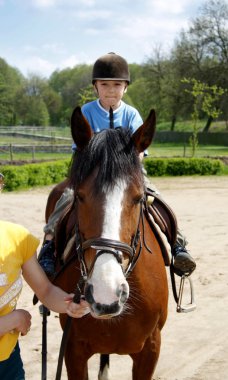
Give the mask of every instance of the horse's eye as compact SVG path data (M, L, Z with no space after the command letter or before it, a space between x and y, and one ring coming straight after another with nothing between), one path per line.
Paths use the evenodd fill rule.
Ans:
M136 197L133 199L133 204L136 205L142 202L143 198L143 195L140 195Z
M81 202L85 201L84 200L84 195L82 193L78 192L77 191L76 198Z

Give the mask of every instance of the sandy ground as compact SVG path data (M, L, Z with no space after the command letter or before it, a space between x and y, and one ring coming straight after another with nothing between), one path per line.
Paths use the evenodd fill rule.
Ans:
M185 178L160 178L153 181L162 193L164 198L174 209L178 218L180 227L188 238L190 251L197 261L197 269L192 276L194 284L197 308L194 312L186 314L176 313L174 300L170 289L169 311L168 319L162 333L162 347L159 362L154 376L155 380L228 380L228 240L227 233L228 211L228 177L187 177ZM42 240L42 229L44 222L44 212L47 196L51 187L15 193L2 193L1 198L0 218L11 221L20 223L27 227ZM19 305L30 311L33 317L32 329L26 337L20 337L21 348L28 380L41 379L41 336L42 320L39 314L38 307L32 305L32 292L25 284ZM61 337L61 330L58 323L58 317L54 312L48 319L48 380L53 380L55 377L58 353ZM113 355L111 359L111 380L131 380L131 361L129 357ZM90 380L97 380L98 357L94 356L90 361ZM67 379L64 368L62 379Z

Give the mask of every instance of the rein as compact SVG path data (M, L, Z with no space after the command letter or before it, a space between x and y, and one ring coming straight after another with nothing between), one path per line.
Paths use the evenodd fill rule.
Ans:
M68 316L66 322L63 333L60 348L58 360L56 375L55 380L60 380L61 378L63 361L66 345L71 325L72 321L72 317ZM82 289L84 285L84 279L80 278L75 290L74 294L73 301L74 302L79 304L81 299Z

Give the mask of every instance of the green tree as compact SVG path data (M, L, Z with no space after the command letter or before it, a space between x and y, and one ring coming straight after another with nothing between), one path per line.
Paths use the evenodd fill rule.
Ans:
M45 126L49 125L49 121L50 119L48 109L46 102L48 98L47 94L48 90L47 85L48 87L47 80L43 79L36 75L32 75L27 79L25 79L23 85L18 92L17 96L17 100L15 102L15 106L20 123L24 125L30 125Z
M198 143L198 124L200 111L202 110L206 113L208 117L217 118L221 112L217 106L219 98L224 94L225 90L215 85L210 86L193 78L187 80L186 78L181 81L191 87L184 90L189 93L193 98L193 110L192 114L193 124L193 133L190 139L190 144L192 148L192 156L194 157L195 153Z
M16 94L22 83L23 78L19 71L13 68L7 64L4 60L0 58L0 125L9 125L16 124L17 121L14 104Z
M94 92L93 86L92 85L88 85L88 86L82 89L81 90L78 95L79 99L78 101L78 105L81 106L86 103L90 102L96 99L97 98Z
M83 64L82 65L78 65L71 69L69 68L65 69L61 71L55 71L51 76L49 82L49 86L57 93L61 96L62 102L61 109L59 115L59 122L62 124L69 124L72 111L73 108L80 103L81 98L80 97L81 92L91 84L91 78L92 66Z
M176 42L172 54L176 61L178 70L184 74L182 78L187 74L189 78L194 78L206 84L210 87L214 85L222 88L228 88L228 31L227 27L228 23L228 4L223 0L209 0L200 8L198 16L192 21L187 31L182 31L179 38ZM217 106L226 118L228 117L228 111L227 109L228 95L226 91L217 100ZM186 115L192 112L193 103L186 99L184 107L186 111ZM206 123L205 130L209 129L213 117L209 116ZM200 117L206 114L201 113Z
M44 126L48 126L49 124L49 115L48 110L44 101L41 97L38 98L32 97L28 99L28 108L24 122L27 125Z

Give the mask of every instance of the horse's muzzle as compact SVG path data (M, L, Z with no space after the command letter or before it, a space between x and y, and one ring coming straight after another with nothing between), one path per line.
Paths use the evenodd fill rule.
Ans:
M93 294L93 285L87 283L85 286L85 298L88 303L89 303L91 311L91 315L96 318L108 319L118 315L122 312L129 295L129 289L126 284L122 284L119 288L116 293L118 299L110 304L106 304L98 302L95 301Z

